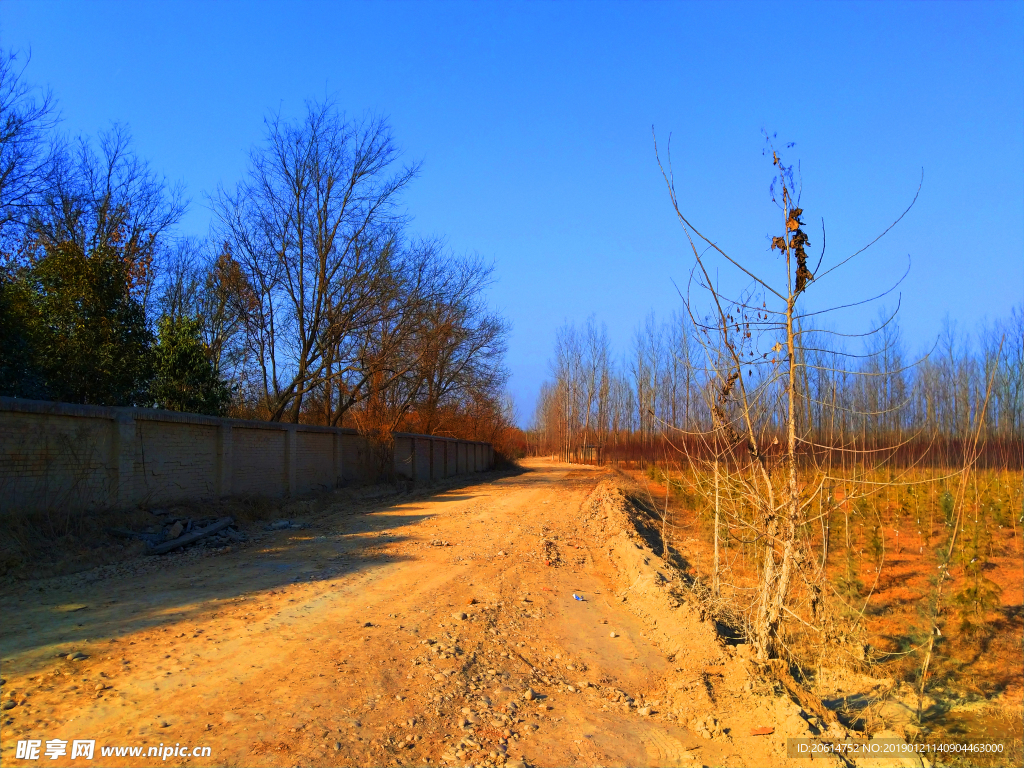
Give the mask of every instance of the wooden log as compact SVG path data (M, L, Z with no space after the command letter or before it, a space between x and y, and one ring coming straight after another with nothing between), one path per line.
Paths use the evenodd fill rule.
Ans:
M235 523L232 517L225 517L203 528L197 529L189 533L182 535L177 538L154 547L147 552L154 555L162 554L187 545L230 526Z

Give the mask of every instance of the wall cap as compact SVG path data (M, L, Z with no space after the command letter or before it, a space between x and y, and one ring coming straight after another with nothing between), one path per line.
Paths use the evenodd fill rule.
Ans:
M241 428L324 433L328 434L359 435L356 429L217 417L151 408L100 406L36 400L0 396L0 412L9 412L104 419L122 422L137 420L212 426L226 426ZM393 434L394 438L418 438L468 444L492 445L484 441L463 440L451 437L400 432Z

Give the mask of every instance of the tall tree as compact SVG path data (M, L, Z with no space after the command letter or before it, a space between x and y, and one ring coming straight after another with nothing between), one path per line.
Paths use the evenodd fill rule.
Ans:
M409 281L401 273L404 247L399 234L404 218L397 208L398 196L417 173L417 166L398 167L399 152L387 122L381 118L347 119L332 101L308 103L304 117L292 122L277 114L267 120L265 142L251 152L248 176L232 191L221 190L215 201L223 236L252 289L257 302L245 319L246 338L259 372L258 385L269 419L298 421L306 395L328 383L334 385L361 362L350 354L360 350L359 338L378 323L389 321L395 303L388 300Z
M114 243L108 243L87 254L77 243L47 244L43 257L32 267L26 278L29 304L29 324L33 350L33 370L38 373L40 394L49 399L89 404L116 405L149 405L148 389L152 374L150 347L152 338L141 302L130 292L128 276L130 268L123 251Z

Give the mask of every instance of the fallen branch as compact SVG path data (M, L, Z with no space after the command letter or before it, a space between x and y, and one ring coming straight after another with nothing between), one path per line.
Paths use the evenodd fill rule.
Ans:
M165 553L192 543L207 536L226 528L234 523L233 517L226 517L219 520L204 528L194 530L190 533L182 535L177 538L154 547L149 550L148 554L156 555Z

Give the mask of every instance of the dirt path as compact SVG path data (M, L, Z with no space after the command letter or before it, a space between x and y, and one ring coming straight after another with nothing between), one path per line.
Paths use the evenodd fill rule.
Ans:
M741 653L720 644L710 627L672 593L673 577L616 506L613 487L602 472L534 462L520 475L486 477L479 485L388 498L373 508L340 500L306 516L307 529L275 532L224 555L153 558L66 578L24 583L0 598L3 699L2 764L33 764L13 757L18 740L64 739L96 739L95 765L147 765L156 758L99 757L100 746L210 746L210 757L168 757L166 765L720 765L784 765L784 735L809 735L813 724L790 700L757 691ZM82 765L88 762L65 755L36 764ZM79 661L55 656L60 652L86 655ZM773 735L750 735L758 727L776 729Z

